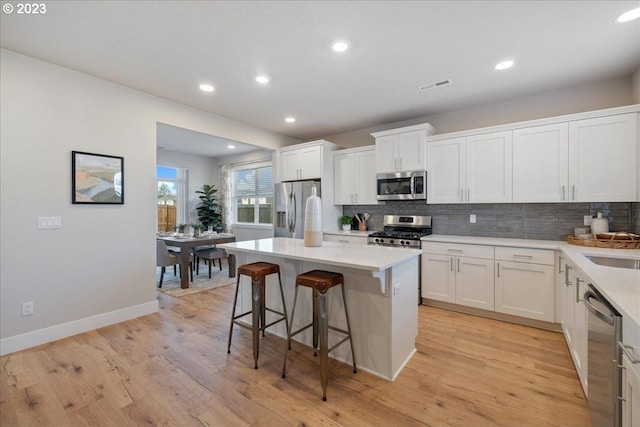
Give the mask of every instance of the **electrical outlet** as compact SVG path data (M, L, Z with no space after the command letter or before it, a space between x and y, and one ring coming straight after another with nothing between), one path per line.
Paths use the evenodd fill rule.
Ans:
M34 313L34 303L32 302L24 302L22 305L22 316L26 316L33 315Z
M476 222L476 215L474 214L470 214L470 222L471 224L475 224Z
M585 226L590 226L593 218L592 217L591 215L585 215L583 218L584 223L582 224Z
M399 295L400 291L400 284L397 284L393 286L393 294L394 296Z

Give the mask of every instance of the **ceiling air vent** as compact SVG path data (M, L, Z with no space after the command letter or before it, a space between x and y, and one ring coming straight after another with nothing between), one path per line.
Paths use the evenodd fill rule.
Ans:
M452 83L453 82L449 79L445 79L447 80L443 80L423 85L419 86L419 90L424 91L433 88L447 85Z

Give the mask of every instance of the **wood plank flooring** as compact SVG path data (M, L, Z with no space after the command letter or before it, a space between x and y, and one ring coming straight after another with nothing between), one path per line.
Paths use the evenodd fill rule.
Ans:
M233 295L232 285L176 299L159 293L161 312L13 354L1 357L0 398L0 426L27 426L349 426L591 426L586 403L563 338L560 334L420 305L417 352L394 383L361 371L353 375L350 366L331 360L327 402L322 402L317 360L309 350L294 343L290 352L286 380L281 378L283 339L268 334L261 342L258 371L253 369L250 331L235 327L231 354L227 354L228 322Z

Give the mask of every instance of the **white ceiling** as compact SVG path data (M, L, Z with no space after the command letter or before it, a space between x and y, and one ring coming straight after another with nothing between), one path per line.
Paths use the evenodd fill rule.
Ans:
M170 125L162 123L157 123L157 147L161 149L213 157L220 157L240 154L256 150L261 148L250 145L203 133ZM228 148L229 144L233 146L233 149Z
M640 21L617 25L614 20L620 13L640 5L639 1L257 1L49 1L45 15L33 16L1 13L1 46L210 112L302 140L309 140L347 131L419 117L603 79L630 75L640 64ZM330 43L337 38L349 39L352 47L342 55L330 51ZM492 66L507 57L516 60L515 68L496 73ZM449 78L453 84L423 92L417 86ZM259 73L267 73L273 80L264 88L253 79ZM200 82L209 82L217 88L209 95L198 90ZM289 125L282 119L291 114L298 122Z

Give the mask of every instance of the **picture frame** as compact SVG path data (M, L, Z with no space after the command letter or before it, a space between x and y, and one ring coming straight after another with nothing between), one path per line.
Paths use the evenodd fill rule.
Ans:
M72 204L124 204L124 157L76 151L72 151Z

